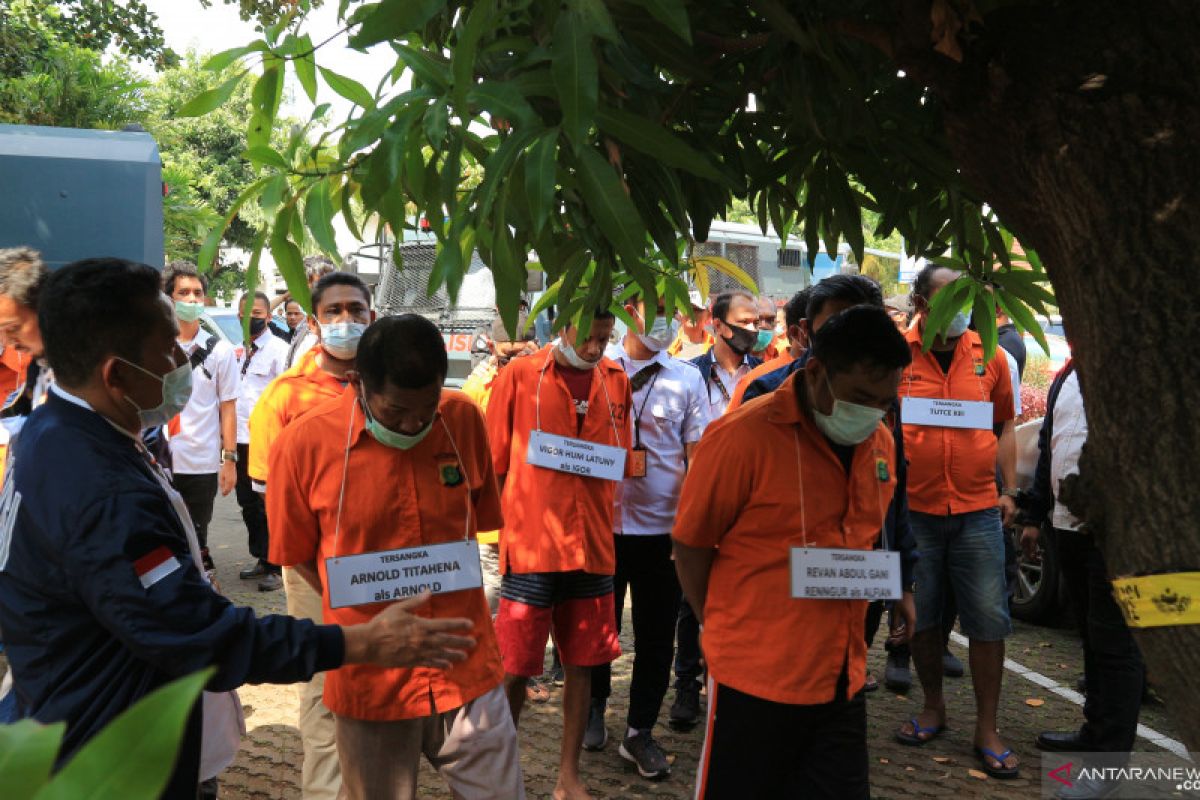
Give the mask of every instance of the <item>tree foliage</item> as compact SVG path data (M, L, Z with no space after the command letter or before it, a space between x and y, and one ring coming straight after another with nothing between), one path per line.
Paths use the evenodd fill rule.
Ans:
M177 55L167 47L156 17L141 0L126 0L120 4L108 0L0 0L0 74L14 74L28 72L28 64L22 66L20 62L31 54L37 58L39 47L45 46L38 35L31 38L27 35L42 28L50 31L58 42L101 53L113 46L124 56L149 62L157 68L171 66L177 62Z
M1033 270L1011 269L1011 234L959 176L942 128L943 100L897 70L893 54L870 37L898 22L887 3L643 0L421 0L390 0L369 4L345 0L341 6L354 48L391 47L397 66L380 87L370 88L315 66L311 40L300 32L284 34L286 19L258 41L217 58L217 67L238 60L256 73L251 131L274 114L281 75L291 69L314 100L319 90L337 93L359 106L331 137L292 153L258 153L265 180L250 195L271 194L272 232L267 241L286 276L298 268L288 252L308 232L320 243L330 215L353 199L397 230L412 226L408 202L430 220L441 245L429 286L457 292L474 247L493 270L500 309L511 326L530 253L536 255L566 316L585 324L595 306L610 304L617 289L634 285L672 307L686 308L684 276L703 277L690 249L735 200L745 200L761 226L803 237L811 257L845 239L862 263L864 212L877 215L876 236L902 235L909 251L964 270L961 280L939 295L932 328L962 306L975 308L988 351L996 346L995 305L998 301L1018 324L1036 329L1031 312L1051 299L1036 254L1029 254ZM459 179L472 165L483 165L484 179L467 191Z

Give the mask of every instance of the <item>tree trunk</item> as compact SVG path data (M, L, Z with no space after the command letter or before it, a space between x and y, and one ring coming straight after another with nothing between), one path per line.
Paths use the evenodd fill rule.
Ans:
M1098 538L1112 576L1200 570L1200 271L1195 266L1200 253L1200 102L1200 6L1190 0L1140 3L1105 0L1101 2L1039 3L999 10L985 18L980 37L969 42L953 83L929 81L947 104L946 129L964 177L1044 261L1054 286L1077 363L1090 426L1079 483L1085 519ZM1200 625L1135 631L1153 681L1190 750L1200 749Z

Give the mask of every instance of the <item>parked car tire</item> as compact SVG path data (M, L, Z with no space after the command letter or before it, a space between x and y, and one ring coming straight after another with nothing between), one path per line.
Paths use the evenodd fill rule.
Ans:
M1017 575L1011 605L1012 615L1018 619L1033 623L1051 623L1058 615L1062 607L1060 587L1061 583L1056 543L1053 528L1044 525L1039 540L1039 558L1035 561L1026 561L1019 544L1021 527L1009 528L1007 533L1012 539L1017 551Z

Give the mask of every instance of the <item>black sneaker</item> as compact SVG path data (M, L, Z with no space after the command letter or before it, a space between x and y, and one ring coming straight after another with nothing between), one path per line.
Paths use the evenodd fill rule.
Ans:
M239 579L246 580L261 577L267 574L266 564L260 559L250 567L244 569L239 572Z
M640 731L636 736L625 736L619 748L619 753L621 757L634 764L642 777L653 780L664 778L671 774L671 767L663 750L652 736L651 731Z
M699 684L693 681L683 684L677 684L674 701L669 713L668 725L674 730L687 731L695 727L700 719Z
M592 699L587 724L583 741L583 749L590 751L598 751L604 748L608 740L608 732L604 723L604 717L606 709L606 703L602 700Z
M962 661L947 649L943 652L943 674L947 677L960 678L964 676L965 670Z
M911 668L907 654L889 653L884 674L884 685L891 691L904 694L911 690L912 684Z

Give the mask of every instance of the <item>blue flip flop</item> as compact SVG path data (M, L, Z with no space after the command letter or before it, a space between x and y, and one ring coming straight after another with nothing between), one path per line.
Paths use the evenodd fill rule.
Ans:
M1019 767L1004 767L1004 760L1013 754L1013 750L1009 749L999 754L987 748L976 747L975 751L980 760L983 771L991 777L1002 780L1014 779L1019 777L1020 773ZM989 762L989 758L994 760L1002 766L996 768Z
M915 716L908 721L913 726L913 732L909 735L900 730L896 731L895 737L898 742L907 746L922 746L933 740L946 730L946 726L942 724L930 727L922 727ZM922 734L929 734L928 738L920 738Z

